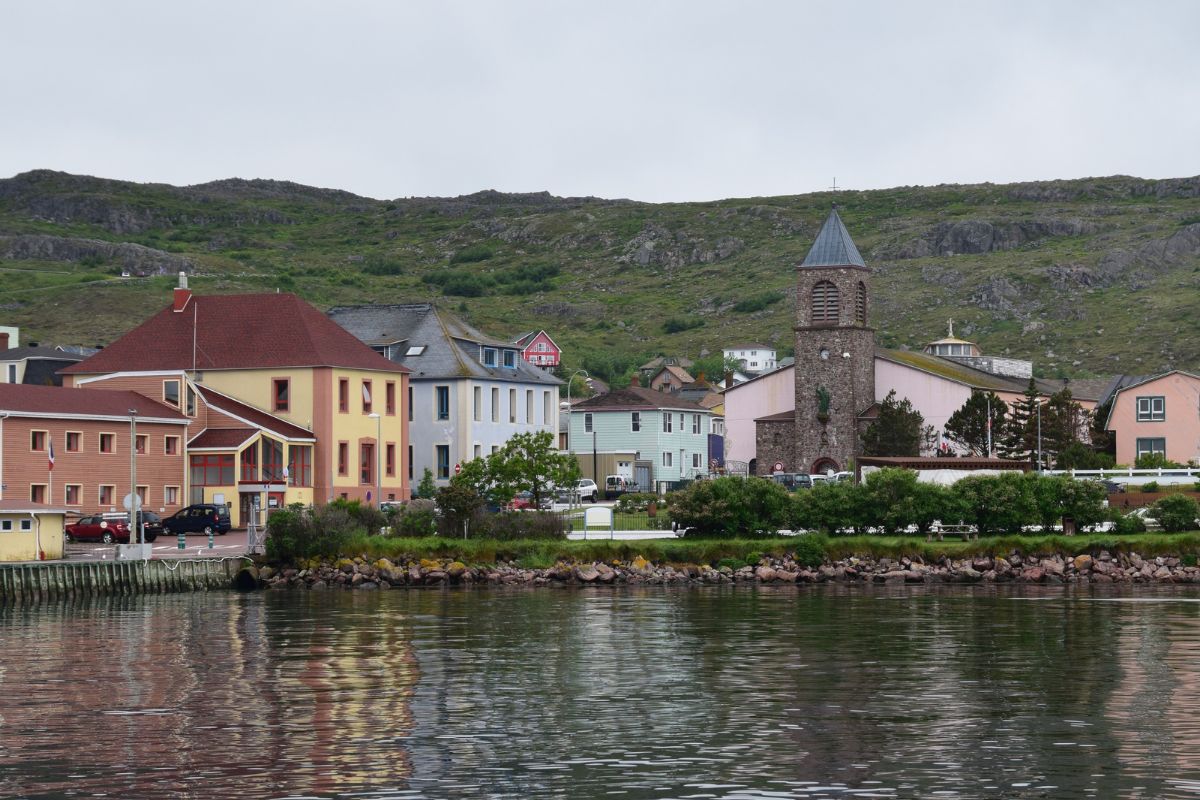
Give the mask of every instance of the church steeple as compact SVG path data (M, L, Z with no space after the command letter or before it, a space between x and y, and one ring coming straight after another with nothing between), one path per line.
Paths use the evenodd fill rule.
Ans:
M808 254L800 266L804 268L834 267L847 266L867 268L865 262L840 217L835 204L818 234Z

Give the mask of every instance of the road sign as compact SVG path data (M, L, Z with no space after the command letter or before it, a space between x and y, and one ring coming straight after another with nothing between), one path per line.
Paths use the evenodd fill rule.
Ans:
M131 493L124 496L123 501L123 506L125 510L130 511L134 509L132 507L136 501L137 510L140 510L141 506L140 496Z
M784 472L784 463L776 461L773 466L773 472Z
M456 463L454 470L456 475L461 474L462 468L462 467L461 463Z

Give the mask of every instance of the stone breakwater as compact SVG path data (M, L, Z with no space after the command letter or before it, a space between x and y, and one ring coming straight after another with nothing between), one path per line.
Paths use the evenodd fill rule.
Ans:
M559 563L548 568L530 569L510 562L476 567L452 560L393 561L386 559L347 558L283 567L260 567L257 578L264 587L272 589L353 589L372 590L411 587L488 585L678 585L816 583L864 584L1013 583L1033 584L1148 583L1200 583L1200 567L1176 557L1142 557L1136 553L1112 553L1102 550L1094 554L1035 556L1017 554L925 561L918 558L852 557L828 561L817 567L803 566L790 556L768 557L753 565L659 564L639 558L624 562Z

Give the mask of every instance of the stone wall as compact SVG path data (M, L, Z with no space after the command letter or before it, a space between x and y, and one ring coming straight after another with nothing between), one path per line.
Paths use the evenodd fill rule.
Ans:
M795 459L795 425L794 419L764 420L756 422L756 475L770 475L774 464L779 462L784 464L784 472L798 472L807 471L798 465Z

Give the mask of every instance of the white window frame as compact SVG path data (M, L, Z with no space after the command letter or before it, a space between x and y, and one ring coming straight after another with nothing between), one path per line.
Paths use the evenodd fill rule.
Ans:
M1135 440L1135 457L1140 457L1143 455L1159 453L1166 457L1166 441L1165 437L1140 437ZM1155 445L1161 441L1161 449ZM1147 443L1144 448L1143 443Z
M662 433L673 433L673 416L671 412L663 412L663 420Z
M592 433L594 430L594 419L592 413L585 413L584 418L584 433Z
M1136 418L1138 422L1150 422L1165 421L1165 396L1138 396L1136 399Z
M640 432L641 428L641 417L639 411L631 412L631 432Z
M663 451L662 458L662 467L673 467L673 455L671 451Z
M498 363L497 355L497 351L495 348L485 347L483 349L482 362L485 367L496 367Z
M701 432L701 414L693 414L692 427L692 433L695 435L699 435Z

